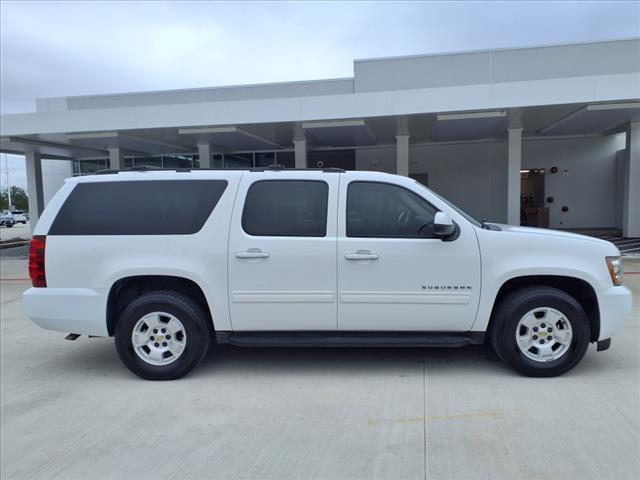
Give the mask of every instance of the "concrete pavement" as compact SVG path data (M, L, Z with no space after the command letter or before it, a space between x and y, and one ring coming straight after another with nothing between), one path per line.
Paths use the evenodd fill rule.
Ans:
M15 238L31 238L31 227L28 221L27 224L16 224L12 227L8 228L4 226L0 227L0 240L7 240Z
M634 479L640 477L640 275L627 275L624 282L635 290L636 308L608 352L596 353L593 345L580 365L562 377L550 379L525 379L503 366L488 347L451 349L246 349L227 347L216 349L193 374L176 382L147 382L132 375L120 364L111 339L63 340L64 334L42 330L26 319L19 297L29 282L18 279L27 277L25 260L4 257L0 263L1 318L0 352L1 396L0 476L4 479L41 478L78 479L233 478L298 479L306 478L508 479L525 478L600 479ZM640 272L640 261L624 268Z

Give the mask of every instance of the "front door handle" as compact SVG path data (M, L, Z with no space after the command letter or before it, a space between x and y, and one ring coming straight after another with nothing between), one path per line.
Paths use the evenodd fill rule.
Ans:
M268 258L270 253L254 248L252 248L246 251L236 252L235 254L236 258L245 259L251 259Z
M356 251L358 252L345 254L345 260L351 260L355 261L360 260L377 260L380 255L363 250Z

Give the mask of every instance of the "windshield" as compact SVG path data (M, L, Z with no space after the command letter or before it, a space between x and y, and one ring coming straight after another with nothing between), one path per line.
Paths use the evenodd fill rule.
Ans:
M429 189L422 184L418 182L415 183L425 190L427 190L449 206L466 219L473 224L478 227L483 227L483 222L476 219L443 197L432 190Z

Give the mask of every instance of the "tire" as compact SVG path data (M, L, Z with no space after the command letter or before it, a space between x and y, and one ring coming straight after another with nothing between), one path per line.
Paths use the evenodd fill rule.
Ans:
M210 348L212 327L209 319L197 302L185 295L172 291L154 291L142 295L129 304L123 312L116 326L115 343L119 358L130 371L143 378L151 380L171 380L180 378L195 368L203 359ZM136 329L136 338L139 345L134 346L134 329ZM158 333L154 336L153 332L156 325ZM163 343L152 343L151 338ZM174 338L169 338L171 333L175 333ZM160 348L154 350L154 345Z
M585 354L590 340L590 326L584 310L576 300L565 292L556 288L544 286L531 286L516 290L503 299L497 307L492 320L490 334L491 342L495 351L503 362L523 375L534 377L551 377L560 375L570 370L578 364Z

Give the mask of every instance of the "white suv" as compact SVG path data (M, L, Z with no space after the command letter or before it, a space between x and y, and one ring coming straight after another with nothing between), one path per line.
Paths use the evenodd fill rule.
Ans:
M527 376L554 376L568 371L580 361L592 341L603 351L631 308L631 292L622 285L619 252L610 242L557 231L480 223L409 177L362 171L257 169L118 172L70 179L48 204L35 229L28 261L33 286L23 295L29 318L44 328L94 336L114 336L118 354L129 370L147 379L173 379L183 376L201 362L213 342L245 346L461 346L490 340L501 360Z
M27 218L23 211L17 210L16 210L12 212L12 213L15 223L19 223L26 224L27 222Z

